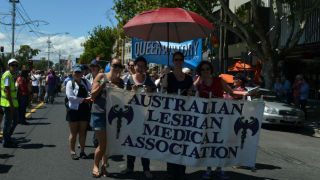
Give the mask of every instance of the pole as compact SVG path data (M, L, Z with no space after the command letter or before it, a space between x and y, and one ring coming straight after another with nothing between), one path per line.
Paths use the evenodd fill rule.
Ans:
M16 3L19 3L19 0L10 0L9 2L13 3L12 4L12 39L11 46L12 44L11 54L11 58L14 58L14 51L15 41L14 43L15 35L15 30L16 14Z
M48 47L48 71L50 68L50 46L51 48L50 43L51 43L50 39L50 35L48 35L48 41L47 39Z
M223 58L224 52L223 54L224 50L224 44L225 46L224 39L224 27L220 25L219 37L219 41L220 45L219 46L219 67L220 73L224 72L223 62L224 56ZM223 21L224 19L224 11L221 7L220 12L220 20Z
M124 62L125 54L125 39L126 38L122 39L122 64L126 63Z
M58 67L59 74L61 74L60 60L61 58L61 50L59 50L59 54Z
M168 25L166 25L167 29L167 65L169 69L169 60L170 54L169 50L170 52L169 43L169 23L165 23Z

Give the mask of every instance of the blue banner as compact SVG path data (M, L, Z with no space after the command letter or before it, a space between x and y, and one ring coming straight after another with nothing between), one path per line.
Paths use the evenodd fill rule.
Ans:
M153 63L165 65L168 65L173 66L172 59L172 55L178 51L182 52L185 56L185 62L184 66L191 69L195 69L202 59L202 39L196 39L179 43L175 43L169 42L169 51L170 55L168 60L168 42L158 41L144 41L136 38L132 38L132 58L134 59L140 56L144 56L149 63Z

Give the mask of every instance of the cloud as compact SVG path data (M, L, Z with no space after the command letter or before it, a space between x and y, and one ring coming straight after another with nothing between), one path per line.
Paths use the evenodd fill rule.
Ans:
M0 40L4 40L6 38L5 34L4 34L0 32Z
M75 37L68 35L58 35L50 37L50 60L57 63L59 58L59 52L62 59L66 59L70 57L72 61L73 60L78 57L83 53L84 49L81 45L86 41L86 36ZM15 49L16 52L19 49L20 45L29 45L33 49L39 49L40 53L36 56L32 59L40 59L44 57L46 60L48 57L48 36L44 36L36 37L24 34L20 34L16 36ZM7 36L0 32L0 39L5 47L5 52L10 52L11 48L11 37Z
M82 54L84 49L81 45L85 42L86 38L84 36L78 37L74 37L67 35L55 35L57 36L48 37L42 37L30 39L26 40L24 43L34 49L38 49L41 51L38 56L34 57L34 59L40 59L44 56L47 60L48 54L48 44L49 46L48 40L50 40L50 60L55 61L53 62L58 62L59 56L59 52L61 56L60 58L62 59L66 59L70 57L72 58L70 59L75 59L76 57L80 57L80 54Z

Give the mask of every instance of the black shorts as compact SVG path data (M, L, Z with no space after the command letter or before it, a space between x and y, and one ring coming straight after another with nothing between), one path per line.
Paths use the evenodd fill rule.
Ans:
M73 110L71 109L67 110L67 113L66 120L70 122L74 122L85 121L89 122L90 121L91 111L90 113L90 108L89 104L85 104L87 103L84 104L80 104L78 110Z
M38 94L39 92L39 87L37 86L32 86L32 93L35 94L35 93Z

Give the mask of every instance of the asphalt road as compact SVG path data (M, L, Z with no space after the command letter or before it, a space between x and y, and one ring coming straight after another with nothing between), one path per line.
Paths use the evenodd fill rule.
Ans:
M32 118L28 121L32 124L28 126L18 126L13 137L20 143L21 147L16 149L5 149L0 146L0 180L27 180L31 179L40 180L74 180L91 179L92 161L94 149L91 142L92 132L88 133L86 153L89 154L90 159L73 161L70 157L68 149L68 125L65 119L65 108L63 104L63 99L61 96L53 105L49 104L41 107L36 112L32 113ZM256 168L256 173L246 168L235 169L231 167L225 168L226 172L230 179L240 180L246 180L250 179L257 180L268 179L291 180L316 180L320 179L320 138L316 138L312 137L313 129L308 126L302 129L289 127L285 128L268 126L263 128L260 137L259 147ZM120 156L112 158L108 171L112 173L114 178L105 178L108 179L142 179L142 167L139 158L136 161L135 171L139 171L130 177L120 176L118 173L125 168L125 158ZM151 161L151 169L154 173L155 179L165 179L166 164L158 161ZM199 168L193 168L187 167L188 179L201 179L201 175L204 171L205 167Z

